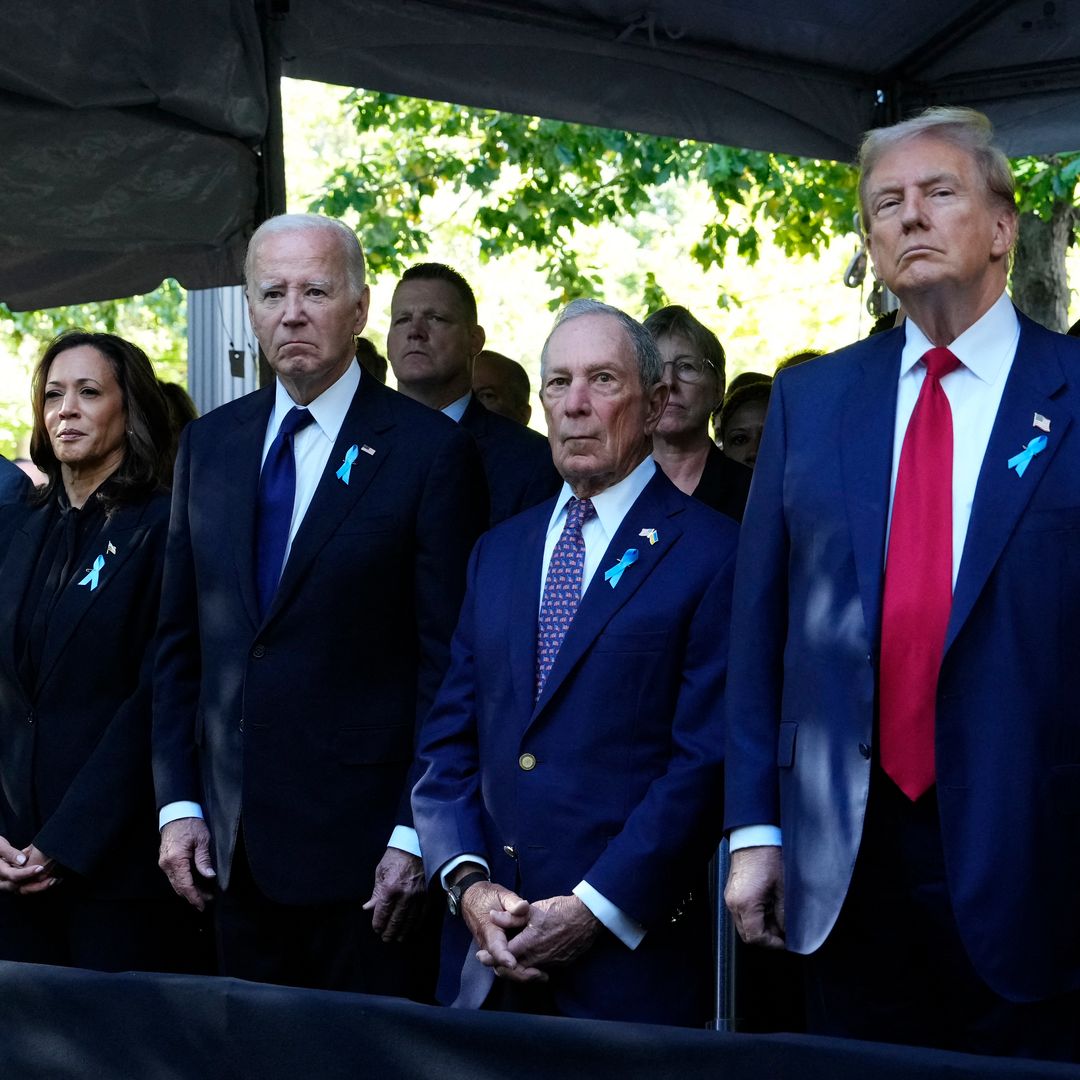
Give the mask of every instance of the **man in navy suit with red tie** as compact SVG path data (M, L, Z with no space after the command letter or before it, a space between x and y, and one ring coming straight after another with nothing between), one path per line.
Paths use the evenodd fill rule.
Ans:
M369 308L363 254L355 235L340 222L311 215L285 215L262 224L249 245L245 284L253 327L276 377L273 385L207 414L186 428L177 463L164 580L154 701L154 764L161 823L161 865L178 893L200 908L218 883L214 905L221 972L276 983L423 996L424 957L409 955L405 942L423 904L424 882L408 799L416 724L427 712L448 662L450 638L462 598L467 555L488 518L483 476L475 445L455 424L362 374L353 354Z
M862 218L876 271L905 306L904 326L778 376L740 543L732 633L726 801L733 856L726 897L744 939L809 954L808 1020L816 1032L998 1054L1075 1059L1080 1008L1080 865L1075 842L1080 813L1080 492L1080 343L1036 325L1014 309L1004 290L1018 221L1011 172L985 117L968 109L931 109L917 118L868 134L860 155Z
M412 795L428 876L447 889L452 916L445 926L440 987L442 1000L465 1006L690 1025L703 1023L708 1011L711 955L705 867L718 839L722 798L723 702L730 589L737 525L674 488L650 456L651 436L667 398L657 346L643 326L612 307L579 300L562 312L541 356L542 394L554 459L565 484L558 496L486 533L473 553L467 596L452 648L451 668L421 735L422 777Z

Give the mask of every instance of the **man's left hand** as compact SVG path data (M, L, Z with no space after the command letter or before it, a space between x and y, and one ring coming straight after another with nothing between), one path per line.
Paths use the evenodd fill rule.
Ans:
M372 928L384 942L402 942L407 939L422 916L426 894L425 876L421 859L400 849L388 847L375 872L375 882L371 898L363 905L363 910L372 912Z
M45 891L59 882L61 875L58 867L53 859L47 856L31 843L21 851L26 857L25 866L41 866L42 869L35 878L17 887L15 891L20 895L31 895Z
M600 922L579 898L572 894L533 902L530 907L530 916L527 926L509 942L509 949L518 961L518 969L496 968L496 975L513 980L520 970L536 968L543 970L549 967L569 964L590 948L601 928Z

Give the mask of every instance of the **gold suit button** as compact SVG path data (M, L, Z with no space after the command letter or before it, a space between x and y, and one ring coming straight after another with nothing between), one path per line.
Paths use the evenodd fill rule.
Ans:
M519 765L522 770L526 771L530 771L535 768L537 761L534 755L530 753L523 753L519 758Z

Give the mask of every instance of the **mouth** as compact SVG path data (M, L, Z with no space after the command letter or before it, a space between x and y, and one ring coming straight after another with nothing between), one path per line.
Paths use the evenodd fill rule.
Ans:
M73 441L86 435L82 431L70 429L66 429L57 433L56 438L63 442Z

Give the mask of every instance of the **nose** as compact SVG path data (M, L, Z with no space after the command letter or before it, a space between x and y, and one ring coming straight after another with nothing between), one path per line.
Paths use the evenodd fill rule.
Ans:
M586 414L590 411L591 407L587 380L574 378L570 383L563 398L563 406L566 413L571 415Z
M286 295L283 316L283 321L290 325L303 322L306 317L302 293L289 290Z
M415 315L410 317L407 329L407 337L410 339L422 339L426 337L427 324L425 320Z
M67 418L78 415L78 393L65 393L61 401L58 414L60 418Z
M925 203L921 192L915 192L906 195L901 205L900 220L902 225L908 229L920 226L925 224Z
M661 381L669 387L669 391L674 388L678 381L675 375L675 362L670 360L663 362L661 370Z

